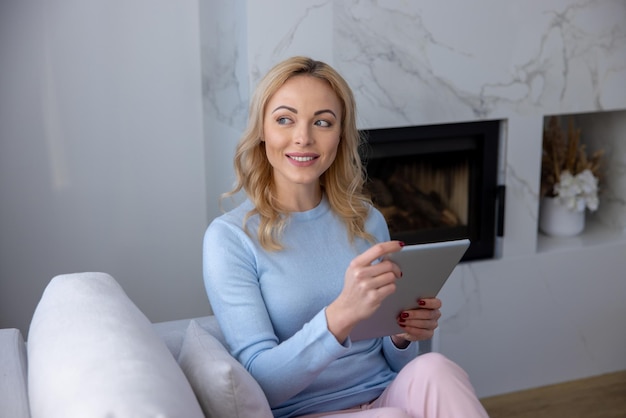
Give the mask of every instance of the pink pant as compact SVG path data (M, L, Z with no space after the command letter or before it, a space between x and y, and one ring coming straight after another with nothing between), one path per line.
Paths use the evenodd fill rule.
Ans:
M434 418L461 417L465 418L482 417L489 417L476 395L467 374L455 363L438 353L427 353L419 356L404 367L393 382L386 389L379 398L370 403L346 410L319 414L307 415L301 418L327 417L356 418Z

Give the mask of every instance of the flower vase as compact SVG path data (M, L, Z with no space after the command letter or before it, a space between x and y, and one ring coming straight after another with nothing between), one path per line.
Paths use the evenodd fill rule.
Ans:
M542 197L540 204L540 216L539 227L541 231L547 235L557 237L569 237L577 235L581 233L585 226L585 211L571 210L557 198L549 197Z

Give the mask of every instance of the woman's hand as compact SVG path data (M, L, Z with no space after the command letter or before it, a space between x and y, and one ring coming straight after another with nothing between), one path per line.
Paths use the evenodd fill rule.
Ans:
M440 309L442 304L440 300L436 298L431 298L427 299L422 299L417 302L419 306L417 309L402 311L397 320L398 323L406 332L392 336L392 340L397 347L403 348L407 346L409 341L417 341L430 339L434 335L434 331L438 325L438 320L441 316Z
M376 244L352 260L345 274L344 281L344 286L340 295L326 308L326 314L329 331L341 342L345 341L353 327L360 321L371 316L385 298L394 292L396 288L395 282L403 274L397 265L386 258L387 254L398 251L403 247L403 243L395 240ZM381 262L373 263L377 260Z

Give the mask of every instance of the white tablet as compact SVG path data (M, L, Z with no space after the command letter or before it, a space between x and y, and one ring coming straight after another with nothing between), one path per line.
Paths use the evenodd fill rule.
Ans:
M398 315L404 310L418 308L418 299L435 297L438 293L470 245L469 239L458 240L405 246L398 252L391 254L390 258L399 265L403 273L403 277L396 281L396 291L385 299L375 313L369 318L358 323L352 331L349 337L354 341L392 335L405 332L397 323Z

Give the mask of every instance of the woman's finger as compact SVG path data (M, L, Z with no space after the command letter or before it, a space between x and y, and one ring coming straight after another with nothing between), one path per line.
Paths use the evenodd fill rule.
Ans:
M418 302L419 308L426 309L440 309L442 305L442 303L440 299L436 298L422 298L424 299L419 299Z
M355 279L358 281L368 281L382 276L383 282L387 282L395 279L401 277L402 273L398 266L394 263L388 260L381 261L382 262L369 266L359 268L354 270L353 274ZM387 283L381 283L380 285L386 284ZM391 275L387 274L391 272Z
M366 266L372 265L376 261L380 261L388 254L395 252L400 251L404 245L401 241L386 241L388 242L377 243L353 259L351 263L351 267Z

